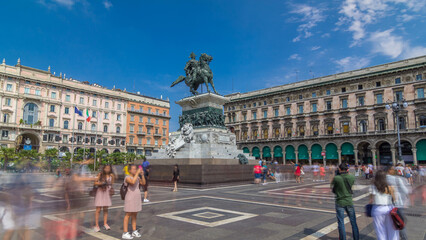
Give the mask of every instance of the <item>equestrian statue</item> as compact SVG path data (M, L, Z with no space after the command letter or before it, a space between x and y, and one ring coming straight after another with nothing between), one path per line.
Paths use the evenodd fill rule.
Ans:
M213 60L213 57L206 54L202 53L197 62L196 55L192 52L190 55L190 60L186 64L184 70L186 74L186 77L180 75L177 80L172 83L171 87L172 87L181 82L185 81L185 84L190 87L190 92L194 95L200 94L197 90L202 83L206 85L207 92L209 92L210 94L209 85L210 84L214 92L214 93L218 94L214 86L213 79L213 74L208 64Z

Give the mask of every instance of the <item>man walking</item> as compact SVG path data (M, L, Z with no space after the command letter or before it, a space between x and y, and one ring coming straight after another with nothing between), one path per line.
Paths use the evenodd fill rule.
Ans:
M144 171L145 183L145 185L142 185L142 186L144 193L144 197L143 202L146 203L151 202L148 199L148 191L149 175L151 168L150 169L150 164L145 157L143 160L142 167Z
M346 240L346 234L344 220L344 212L346 212L349 218L352 227L353 237L354 240L359 240L359 232L358 227L356 221L356 216L353 204L352 197L352 187L355 181L354 176L348 174L348 169L347 164L343 163L339 165L339 173L341 174L335 176L331 184L332 189L335 196L336 205L335 205L338 224L339 236L340 240Z

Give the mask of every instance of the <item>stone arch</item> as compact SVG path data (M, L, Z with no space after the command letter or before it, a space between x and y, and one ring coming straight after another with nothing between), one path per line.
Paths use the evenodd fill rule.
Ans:
M283 163L283 150L281 146L280 145L276 145L275 147L274 145L273 151L273 155L274 159L278 161L279 163Z
M285 148L285 159L288 160L296 160L295 149L293 145L287 145Z
M20 150L34 150L39 151L40 146L41 144L41 140L38 135L38 134L28 131L25 131L16 137L15 142L16 149L19 151Z
M256 146L252 148L252 156L256 158L257 159L261 158L260 157L260 151L259 147Z
M378 156L379 164L384 165L388 165L393 163L392 157L393 158L391 149L392 147L391 143L389 141L383 140L378 140L375 145L377 150Z

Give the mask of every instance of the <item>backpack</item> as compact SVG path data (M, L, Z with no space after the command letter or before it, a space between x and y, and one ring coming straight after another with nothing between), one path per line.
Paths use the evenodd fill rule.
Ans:
M125 200L125 196L126 196L128 190L128 186L124 183L123 183L120 188L120 195L122 200Z

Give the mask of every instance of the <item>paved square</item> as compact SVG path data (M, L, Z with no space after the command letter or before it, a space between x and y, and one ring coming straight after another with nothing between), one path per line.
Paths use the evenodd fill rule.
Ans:
M208 227L216 227L222 225L244 220L258 216L255 214L245 213L241 212L222 209L207 207L203 207L201 208L197 208L174 212L157 215L157 216L179 221L200 225Z

